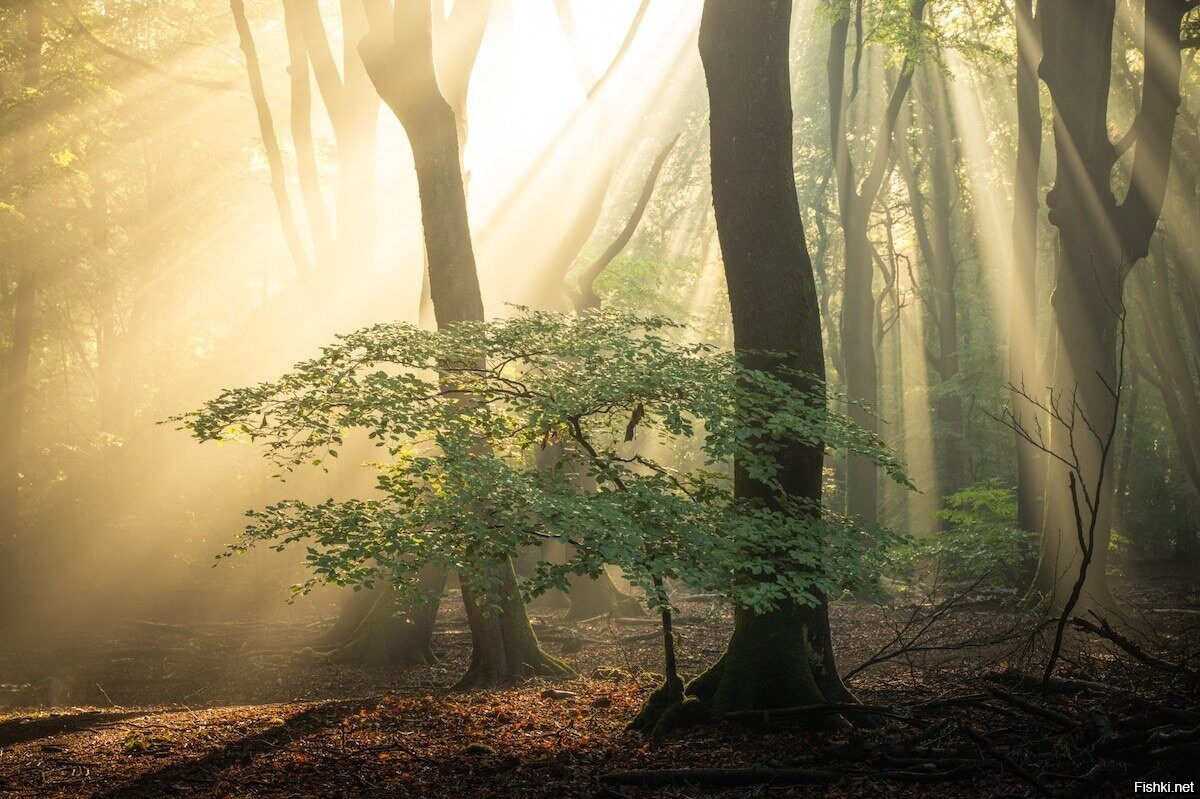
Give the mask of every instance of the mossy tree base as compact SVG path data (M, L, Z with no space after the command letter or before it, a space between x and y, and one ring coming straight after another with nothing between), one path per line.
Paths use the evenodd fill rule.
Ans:
M430 567L420 573L420 589L426 597L425 603L406 609L398 603L395 591L386 587L354 595L343 609L343 617L323 642L324 647L315 647L309 651L321 658L331 662L372 667L433 665L437 660L431 645L435 622L446 579L445 570Z
M506 559L497 569L488 593L500 597L500 613L485 613L480 599L464 581L462 588L464 606L471 629L473 649L471 662L467 672L454 686L454 690L498 687L529 676L568 677L574 674L571 668L542 649L529 621L526 609L520 598L512 562Z
M630 726L634 729L658 737L707 718L718 719L730 712L767 710L856 701L837 675L830 641L827 606L823 603L814 608L786 602L774 611L760 615L744 610L736 610L734 630L726 651L712 667L689 683L676 699L670 686L665 685L653 694ZM838 716L814 715L809 723L816 728L838 727L843 723Z
M652 693L628 728L651 738L660 739L711 720L711 711L697 698L685 696L683 682L668 678L661 686Z

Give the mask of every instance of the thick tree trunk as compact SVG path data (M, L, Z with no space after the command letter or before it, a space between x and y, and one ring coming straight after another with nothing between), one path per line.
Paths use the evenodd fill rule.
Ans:
M828 701L845 701L852 698L837 674L830 637L827 605L822 604L812 608L786 603L772 613L759 615L743 610L736 611L734 631L726 651L717 663L687 686L687 694L701 700L717 715L739 710L756 710L790 706L813 705Z
M1081 511L1083 529L1095 528L1094 555L1080 599L1084 605L1111 605L1105 570L1112 515L1111 454L1104 445L1104 432L1115 423L1119 390L1117 349L1124 315L1123 286L1132 267L1146 255L1165 197L1172 142L1180 96L1180 27L1189 5L1181 0L1149 0L1146 4L1145 66L1128 193L1119 205L1110 188L1117 152L1108 135L1107 114L1111 77L1115 0L1043 0L1044 55L1039 72L1050 91L1055 113L1055 141L1058 154L1055 185L1047 199L1051 223L1058 227L1060 251L1052 304L1060 348L1052 385L1059 418L1051 427L1050 446L1055 455L1049 469L1043 542L1035 587L1058 609L1066 602L1082 561L1075 512ZM1090 492L1090 501L1068 491L1071 472L1075 472L1078 492Z
M431 295L438 327L445 328L463 321L482 321L484 314L471 237L459 152L458 132L454 113L438 87L433 61L431 5L425 0L398 0L392 10L387 2L371 2L368 8L370 33L358 44L366 69L381 98L388 104L408 134L416 168ZM565 665L541 650L519 596L511 560L498 566L492 584L501 605L502 614L484 613L465 583L462 591L475 645L471 668L459 686L498 685L528 674L559 676L570 671Z
M792 165L792 113L789 74L790 0L746 4L732 0L706 0L702 20L699 45L709 93L713 199L731 306L736 348L748 365L774 370L779 362L758 353L790 353L782 359L787 366L824 380L824 360L817 290L798 205ZM788 602L762 615L739 609L734 633L721 660L687 687L689 693L722 712L794 706L849 697L834 668L826 605L803 609ZM820 503L823 447L799 442L772 442L779 445L780 479L788 493ZM772 501L772 492L735 463L735 491L738 497ZM811 381L791 376L798 388L813 389Z
M455 689L494 687L523 677L534 676L562 677L573 673L568 666L543 651L529 621L518 590L515 573L511 561L506 561L497 571L488 590L488 596L500 598L500 613L486 613L481 605L485 599L476 595L464 581L462 587L464 603L471 629L473 648L471 662L467 672L456 685Z
M444 569L426 566L419 575L420 590L426 601L416 606L397 604L394 590L384 587L356 592L341 604L338 622L321 643L312 648L322 657L335 662L370 666L429 665L438 661L432 649L432 639L437 615L447 576Z

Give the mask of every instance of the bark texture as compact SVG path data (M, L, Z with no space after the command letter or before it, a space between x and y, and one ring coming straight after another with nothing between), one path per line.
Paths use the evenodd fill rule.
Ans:
M416 167L431 297L439 329L465 321L483 321L484 312L473 249L459 151L459 134L454 112L441 93L434 68L431 5L425 0L398 0L393 7L386 0L367 3L370 31L359 44L365 67L381 98L392 110L408 135ZM501 613L491 613L464 583L463 597L471 627L474 647L471 666L458 687L496 686L529 674L560 676L571 672L564 664L541 650L518 593L512 563L507 560L498 567L489 587L489 595L499 598Z
M700 47L709 93L713 200L732 312L735 347L749 366L774 370L780 362L824 380L824 360L817 291L800 215L792 167L792 110L789 76L789 32L792 6L788 0L773 0L748 5L734 0L706 0L701 24ZM718 663L688 686L688 693L721 712L795 706L849 697L834 668L826 605L809 608L788 604L762 615L739 610L727 650ZM823 447L797 442L781 442L778 457L781 481L788 493L820 502ZM735 491L738 496L772 502L772 493L735 463ZM799 389L813 389L809 380L793 379ZM763 356L765 352L781 354L779 360Z
M1124 199L1118 203L1112 189L1114 168L1120 153L1109 136L1107 120L1112 68L1115 0L1042 0L1043 52L1039 73L1052 95L1057 163L1054 188L1047 197L1050 221L1060 232L1055 287L1051 302L1059 340L1051 397L1063 419L1051 426L1050 448L1056 456L1078 463L1079 483L1093 494L1093 508L1083 507L1083 527L1096 529L1095 554L1083 591L1083 604L1104 605L1112 603L1104 571L1112 518L1112 481L1103 479L1110 467L1095 431L1107 430L1117 412L1117 357L1124 307L1123 288L1130 271L1147 254L1164 202L1180 93L1181 60L1180 29L1191 4L1182 0L1148 0L1145 4L1144 70L1139 114L1126 141L1132 142L1131 175ZM1063 605L1079 571L1081 552L1076 536L1075 503L1068 489L1071 468L1052 457L1048 473L1043 541L1035 587L1057 609Z

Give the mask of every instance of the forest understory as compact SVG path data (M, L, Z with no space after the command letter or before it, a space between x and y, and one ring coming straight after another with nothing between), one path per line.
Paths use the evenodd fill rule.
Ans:
M1191 664L1200 645L1200 581L1194 568L1178 563L1150 568L1114 581L1126 623L1112 630L1118 640L1072 625L1060 669L1044 693L1039 678L1054 631L1006 595L961 585L922 595L900 593L887 608L846 600L831 606L840 666L862 707L841 710L830 730L807 729L787 710L717 723L657 742L624 729L660 679L659 633L652 618L563 621L561 610L534 611L534 626L548 651L565 659L580 676L557 682L532 679L505 690L448 693L470 655L470 635L454 596L443 604L434 646L440 660L436 666L373 670L325 663L304 649L331 621L223 623L118 619L111 629L62 630L60 646L6 639L0 661L18 683L0 686L0 797L74 797L495 797L1036 796L1132 796L1135 780L1190 782L1200 770L1200 679ZM694 675L719 655L729 634L730 614L701 596L680 603L681 670Z

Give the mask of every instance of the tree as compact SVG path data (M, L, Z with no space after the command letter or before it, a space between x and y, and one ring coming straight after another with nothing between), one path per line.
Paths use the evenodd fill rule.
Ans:
M643 730L661 729L663 707L681 705L683 684L675 669L668 579L720 594L748 614L817 603L828 591L871 584L877 573L880 549L844 518L824 517L809 500L783 490L779 456L794 440L853 449L902 478L899 465L874 437L844 417L827 413L814 381L761 354L755 366L774 362L773 374L742 363L746 358L707 345L680 343L678 327L664 319L602 312L574 316L541 312L488 323L466 321L429 332L403 323L377 325L345 336L277 380L224 392L198 411L178 417L199 441L238 439L260 443L267 458L286 471L320 465L339 454L348 437L362 431L384 452L371 498L312 503L289 499L256 512L233 553L262 542L278 548L301 543L314 576L302 588L321 582L369 586L387 580L409 596L421 594L419 574L430 566L454 569L483 612L496 614L507 600L494 574L521 548L547 538L572 545L566 562L541 561L522 594L566 587L571 576L597 576L609 562L620 565L663 617L667 684L647 705ZM770 504L731 491L730 460L775 497ZM650 440L685 445L698 456L678 468L651 455ZM778 440L763 440L762 430L778 431ZM550 465L540 456L549 450L557 454Z
M1039 74L1052 96L1057 163L1054 187L1048 195L1049 219L1059 232L1059 254L1051 303L1058 341L1051 396L1075 396L1080 416L1097 429L1105 429L1118 412L1116 354L1125 281L1136 264L1146 255L1163 206L1180 94L1182 24L1196 3L1183 0L1146 0L1141 48L1144 65L1137 116L1128 134L1115 144L1109 137L1107 117L1112 75L1116 0L1044 0L1040 10L1044 49ZM1042 547L1035 587L1058 609L1065 604L1083 552L1076 541L1072 499L1067 492L1070 473L1051 457ZM1112 488L1087 510L1098 517L1084 520L1085 527L1096 529L1095 557L1082 590L1084 605L1111 603L1104 569L1112 518ZM1089 437L1079 445L1079 483L1099 486L1102 473L1111 466L1098 436ZM1127 151L1130 155L1127 191L1119 204L1113 192L1114 171ZM1050 445L1060 456L1071 432L1052 422Z
M933 404L934 418L938 426L934 439L938 469L938 489L945 494L951 494L963 487L966 476L962 442L964 425L961 390L957 384L960 374L960 348L956 286L960 266L953 235L953 227L955 198L958 149L953 132L954 122L945 86L935 64L924 64L911 101L914 145L912 153L906 143L898 148L897 161L906 183L915 233L924 270L921 295L936 342L936 349L926 342L925 359L940 381ZM927 183L922 182L922 171L927 171Z
M817 290L803 231L792 168L792 113L789 68L790 1L746 4L730 0L707 0L702 17L699 45L709 93L713 200L733 320L735 349L746 366L780 374L800 391L819 391L825 373ZM786 707L850 698L836 671L825 597L818 595L810 606L787 599L765 614L741 607L735 610L735 629L726 651L715 665L688 686L688 692L719 712ZM775 438L760 430L759 444L769 445L778 469L779 490L756 479L743 462L735 465L735 495L778 508L782 494L807 500L814 514L821 501L821 476L824 448L820 442Z
M907 53L874 133L866 140L875 142L864 175L856 171L850 145L850 106L859 93L864 43L864 1L834 3L828 59L829 113L830 137L838 196L838 209L845 249L844 266L845 274L839 330L847 392L854 402L851 416L870 430L878 429L871 408L878 400L878 375L874 342L875 320L875 301L872 289L874 266L869 230L871 212L882 186L889 162L896 125L913 78L915 63L914 53ZM850 513L874 521L878 511L878 487L876 470L868 460L851 461L847 477L847 506ZM908 12L908 23L919 29L927 0L913 0ZM851 55L848 45L852 15L857 45ZM852 55L852 65L847 76L847 59Z
M431 297L439 329L467 321L482 321L484 314L473 251L460 158L458 127L453 110L441 93L434 68L431 7L425 0L396 0L394 7L386 0L372 0L367 7L370 31L358 45L364 65L381 98L390 107L408 134L416 168ZM512 562L507 558L496 566L489 592L500 598L501 614L488 614L469 584L463 584L463 598L472 631L473 648L472 665L462 684L495 685L527 673L558 675L569 672L564 665L541 650L516 587Z
M18 562L20 521L19 501L22 437L26 413L30 361L34 343L34 317L36 305L38 276L28 252L14 252L5 257L21 259L16 265L5 264L5 273L11 269L15 276L12 294L11 331L3 376L3 389L0 393L0 557L4 564L0 579L7 594L17 583L18 575L9 572ZM25 0L21 4L24 20L24 38L22 49L22 87L26 95L36 96L41 84L44 14L39 0ZM11 184L5 193L10 203L19 203L29 193L33 176L35 136L34 116L30 113L23 130L15 135L12 147ZM15 597L4 596L4 610Z
M1017 112L1017 147L1013 196L1014 210L1013 217L1012 294L1009 323L1009 381L1014 388L1011 394L1012 405L1028 415L1033 409L1025 405L1020 386L1040 386L1043 382L1036 365L1036 294L1038 267L1037 224L1040 206L1038 180L1042 143L1042 125L1037 68L1041 58L1040 19L1035 13L1033 0L1015 0L1013 8L1017 56L1016 88ZM1020 435L1014 434L1016 456L1018 525L1029 532L1040 532L1042 520L1042 499L1045 477L1045 457Z

